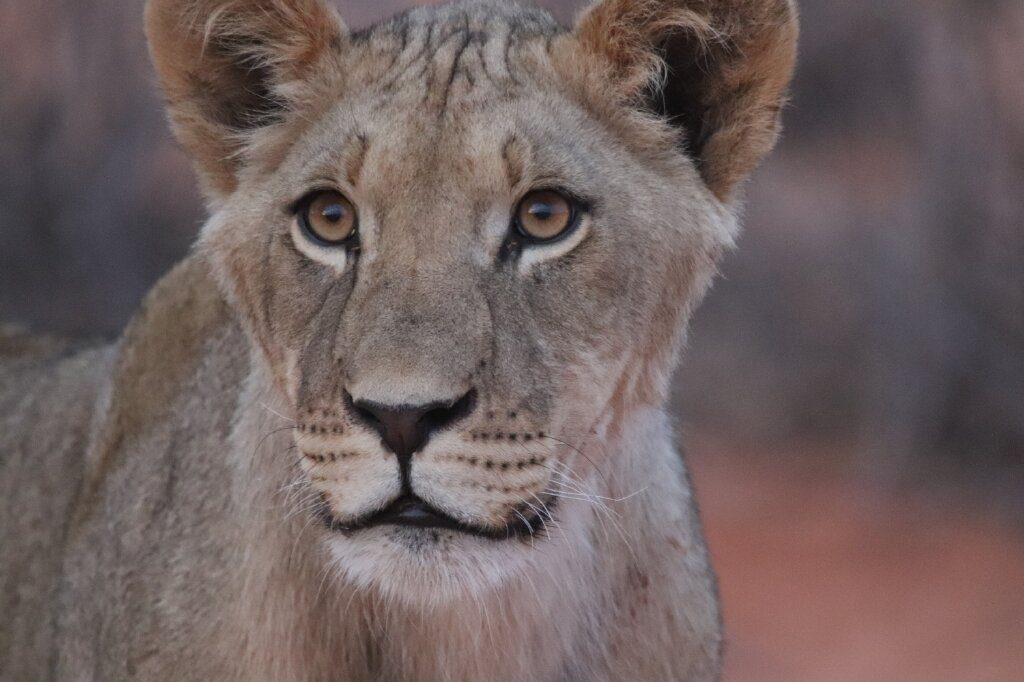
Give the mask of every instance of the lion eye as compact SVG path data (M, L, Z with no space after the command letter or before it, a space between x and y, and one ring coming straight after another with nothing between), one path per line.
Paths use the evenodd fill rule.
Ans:
M327 245L342 245L355 235L357 227L357 214L354 206L345 196L335 190L324 190L312 194L302 202L297 215L304 232L314 240Z
M554 190L540 190L529 193L521 200L517 208L515 221L516 227L521 235L535 242L544 242L551 241L567 233L575 226L578 211L574 202Z

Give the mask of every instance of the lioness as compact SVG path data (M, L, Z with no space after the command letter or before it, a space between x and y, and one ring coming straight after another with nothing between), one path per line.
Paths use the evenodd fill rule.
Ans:
M0 679L11 680L655 681L716 679L720 671L721 635L715 588L686 473L663 405L687 321L736 233L736 188L774 143L795 52L796 18L791 0L601 0L566 31L540 10L489 0L412 11L352 34L323 0L149 0L145 27L177 137L195 162L211 215L192 254L156 286L117 344L92 348L9 336L1 343Z

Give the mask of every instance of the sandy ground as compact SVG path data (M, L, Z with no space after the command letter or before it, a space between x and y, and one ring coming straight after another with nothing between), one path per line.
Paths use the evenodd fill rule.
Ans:
M992 682L1024 680L1024 533L985 515L983 510L945 507L939 500L878 490L855 480L794 463L792 457L745 457L734 449L705 438L691 442L690 457L708 540L719 578L727 635L725 682L757 681L814 682Z

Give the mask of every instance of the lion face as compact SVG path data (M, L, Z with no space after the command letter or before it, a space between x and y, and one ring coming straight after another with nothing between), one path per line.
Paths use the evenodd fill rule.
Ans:
M588 26L567 33L543 13L510 5L473 3L416 11L360 34L348 35L330 10L312 0L266 1L261 13L211 12L201 38L204 56L184 76L162 51L184 51L180 17L150 8L150 36L179 135L194 154L214 210L200 240L294 420L294 471L329 547L351 578L402 593L426 580L440 595L502 580L554 539L553 529L586 529L593 481L616 455L605 446L631 411L661 405L686 316L706 287L718 254L732 240L733 219L698 163L679 146L677 128L636 107L608 66L611 58L588 47ZM173 47L161 48L167 23L178 27ZM233 99L204 102L211 90Z

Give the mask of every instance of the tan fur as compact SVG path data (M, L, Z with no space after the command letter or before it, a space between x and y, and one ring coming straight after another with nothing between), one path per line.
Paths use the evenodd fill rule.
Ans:
M720 673L721 635L715 588L688 481L663 404L690 314L710 284L717 260L735 238L734 189L772 144L795 39L793 7L780 0L599 2L568 32L539 11L491 0L417 10L355 35L319 0L149 0L146 27L175 132L196 163L212 211L195 251L157 285L116 345L80 350L61 342L0 338L0 542L0 680L347 680L351 682L713 680ZM476 398L465 418L434 434L413 459L407 485L444 513L497 537L386 526L348 532L339 529L388 505L401 492L398 462L347 400L397 405L454 401L469 392ZM507 235L513 206L530 189L555 186L580 195L590 205L576 233L547 246L514 246ZM303 235L289 209L300 196L327 183L346 193L359 210L359 250L320 246ZM522 521L539 523L548 513L543 533L503 538Z

